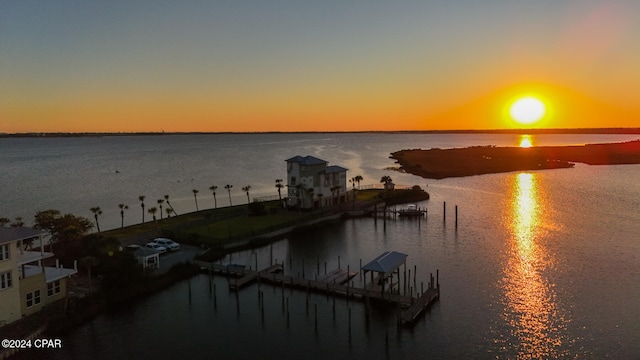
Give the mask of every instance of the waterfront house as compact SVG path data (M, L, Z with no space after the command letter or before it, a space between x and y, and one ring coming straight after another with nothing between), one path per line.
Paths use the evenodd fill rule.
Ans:
M347 202L353 195L349 190L347 186L347 169L336 165L329 166L327 161L311 156L296 156L287 160L287 177L288 199L288 206L300 207L308 209Z
M36 312L49 304L65 298L67 287L67 281L70 276L77 273L77 268L62 268L56 260L55 266L44 266L43 262L46 258L52 263L53 253L45 252L43 240L47 235L45 231L19 227L0 227L0 327ZM33 247L39 250L32 251Z

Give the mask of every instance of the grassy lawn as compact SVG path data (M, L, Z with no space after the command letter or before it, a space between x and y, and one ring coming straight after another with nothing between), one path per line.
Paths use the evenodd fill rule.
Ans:
M229 240L254 236L277 230L285 227L295 225L301 219L309 215L305 213L301 214L295 212L282 211L277 213L260 216L247 216L249 215L238 216L223 220L192 227L181 232L179 237L192 238L196 235L199 241L213 245L219 245Z
M266 215L250 216L248 206L244 205L204 210L180 215L167 218L148 221L143 224L132 225L121 229L116 229L104 232L103 235L116 238L124 244L137 243L148 241L161 234L170 237L179 242L196 245L220 246L247 238L258 236L284 228L297 225L340 211L339 208L325 208L321 211L305 212L281 210L279 201L264 202ZM357 195L358 202L369 202L375 200L380 193L380 190L360 190Z

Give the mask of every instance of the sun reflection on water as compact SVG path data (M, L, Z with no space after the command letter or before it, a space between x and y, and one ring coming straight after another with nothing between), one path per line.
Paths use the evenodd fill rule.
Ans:
M519 145L519 147L526 148L532 147L533 145L533 137L530 135L521 135Z
M553 263L553 258L539 242L544 233L543 222L547 221L539 192L535 174L527 173L519 173L514 179L510 217L508 225L512 236L509 246L509 253L501 286L504 292L504 311L503 315L511 334L502 334L509 338L506 351L516 351L520 359L535 359L561 356L562 352L559 349L562 344L561 332L564 320L558 314L555 290L544 273Z

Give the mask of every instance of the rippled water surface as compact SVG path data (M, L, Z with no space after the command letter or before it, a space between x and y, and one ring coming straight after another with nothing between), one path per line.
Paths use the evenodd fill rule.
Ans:
M290 237L264 248L233 254L227 262L266 266L271 257L285 262L285 272L312 277L326 268L355 268L386 250L408 253L407 268L417 272L416 288L439 269L442 298L411 328L397 329L395 310L375 307L368 317L364 303L255 284L237 294L229 292L226 279L201 275L120 310L103 314L64 338L64 350L42 354L49 358L265 358L432 358L535 359L539 358L632 359L640 357L637 337L640 332L640 196L640 165L599 166L577 165L573 169L497 174L435 181L383 170L393 164L388 153L405 148L457 147L475 145L518 145L522 138L509 135L264 134L51 139L0 139L3 193L0 216L31 218L38 209L55 208L89 217L92 205L102 207L104 227L119 227L119 202L129 203L126 223L140 222L138 195L153 199L169 194L178 213L194 210L192 189L200 189L199 207L213 207L213 198L206 189L212 185L234 184L233 201L247 200L240 188L250 183L255 196L276 195L274 180L285 176L284 160L295 155L313 155L350 169L349 176L363 175L365 184L377 183L382 175L391 175L396 183L426 185L432 199L418 205L428 207L429 217L423 221L356 219ZM628 136L545 135L531 138L533 145L552 145L629 140ZM460 224L456 230L453 215L457 204ZM359 277L354 278L355 286L362 285ZM447 219L443 221L445 200Z

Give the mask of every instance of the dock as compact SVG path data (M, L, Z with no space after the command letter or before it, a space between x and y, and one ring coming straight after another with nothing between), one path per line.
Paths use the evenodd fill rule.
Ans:
M400 324L410 324L414 322L420 314L439 298L439 288L430 288L414 301L412 305L408 308L400 312L398 320Z
M245 269L243 266L211 264L202 267L207 268L213 274L229 277L229 288L233 291L239 292L242 288L254 282L271 284L280 287L296 288L304 291L324 293L330 296L343 297L350 299L358 299L369 304L369 300L387 303L398 308L398 325L412 324L424 310L430 307L432 303L439 299L439 286L433 286L437 283L432 279L427 290L417 297L400 294L400 291L386 290L379 286L364 288L349 286L349 281L359 273L340 269L336 269L316 278L315 280L285 275L283 272L284 268L283 264L275 264L259 271Z

